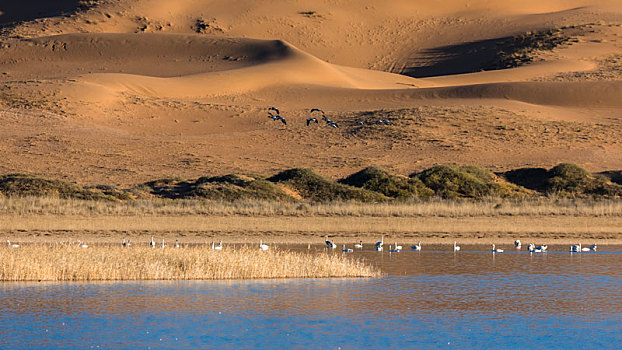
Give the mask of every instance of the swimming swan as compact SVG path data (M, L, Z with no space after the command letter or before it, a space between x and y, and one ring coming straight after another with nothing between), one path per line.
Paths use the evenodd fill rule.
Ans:
M496 249L495 246L495 244L492 244L492 248L491 252L494 253L500 253L505 251L501 249Z

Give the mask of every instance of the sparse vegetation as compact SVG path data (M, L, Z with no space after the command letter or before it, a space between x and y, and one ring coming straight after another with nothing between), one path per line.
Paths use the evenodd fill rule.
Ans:
M393 175L382 169L375 167L368 167L341 180L338 182L351 186L363 188L372 191L381 193L385 196L401 200L408 199L428 199L434 195L434 191L427 187L423 183L418 177L411 178L397 175Z
M25 245L17 249L2 245L0 249L0 281L88 281L111 280L201 280L224 279L357 277L376 277L380 275L379 270L360 261L340 254L318 254L284 251L274 247L267 251L261 251L254 246L227 246L221 251L212 250L205 246L196 246L177 248L159 248L137 247L123 248L119 246L92 246L88 248L81 248L75 245L52 244L54 245Z
M522 168L496 174L489 170L474 166L440 165L412 174L408 177L391 173L376 167L369 167L337 181L323 177L310 169L289 169L268 178L256 175L230 174L222 176L201 177L195 180L186 180L179 178L169 178L152 181L124 190L107 185L83 186L62 181L21 174L0 175L0 195L8 197L53 197L82 200L126 201L162 199L183 200L190 199L220 201L272 201L281 203L292 202L341 202L348 201L373 203L429 200L434 197L447 199L526 198L546 196L582 198L622 198L622 185L611 181L619 178L616 171L593 175L577 165L564 163L549 170L542 168Z
M314 201L325 201L330 200L349 201L347 200L366 202L379 202L387 200L387 197L379 193L342 184L336 183L317 174L310 169L302 169L298 168L284 171L268 179L270 181L282 184L289 187L298 193L302 198Z
M611 182L606 176L594 176L586 170L575 164L566 163L562 163L549 170L541 168L526 168L509 171L503 174L508 180L521 186L535 190L545 194L552 194L563 197L583 197L587 196L606 197L617 197L622 196L622 186Z
M322 15L321 15L315 11L299 11L301 12L297 12L301 15L308 18L322 18Z
M77 185L58 180L52 180L24 174L9 174L0 177L0 194L7 196L34 196L68 198L87 200L126 200L131 198L128 192L117 190L113 187L107 186L82 187Z
M513 68L534 61L535 51L540 51L551 50L559 46L571 42L575 38L565 33L562 28L551 29L551 30L535 32L528 32L512 37L499 40L496 45L502 49L498 51L495 59L490 62L485 63L481 68L486 70L495 69Z
M162 179L146 183L132 190L145 195L176 199L183 198L199 198L217 200L287 200L292 199L282 191L277 185L262 178L238 174L229 174L224 176L202 177L194 181L186 181L178 178Z
M419 173L412 174L411 177L420 179L425 185L433 190L437 196L445 198L463 198L461 197L480 199L486 197L525 197L531 194L529 191L516 185L507 182L497 176L489 170L478 167L472 166L441 165L430 168Z

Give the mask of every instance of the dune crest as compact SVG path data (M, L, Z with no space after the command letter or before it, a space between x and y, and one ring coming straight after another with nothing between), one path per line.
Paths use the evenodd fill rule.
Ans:
M87 89L91 86L97 86L113 92L129 92L133 94L164 98L178 98L201 97L241 94L262 89L302 85L321 87L357 89L401 89L426 86L432 86L433 84L420 82L416 79L400 75L340 66L324 62L287 43L278 40L274 41L265 41L265 47L277 47L281 54L274 59L264 60L251 66L220 71L214 71L167 78L123 73L94 73L80 76L77 80L78 85L74 88L85 92L85 96L92 95Z

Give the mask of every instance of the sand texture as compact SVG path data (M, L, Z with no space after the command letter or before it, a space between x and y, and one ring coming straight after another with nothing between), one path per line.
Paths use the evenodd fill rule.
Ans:
M317 0L274 1L240 0L142 0L58 1L29 0L0 5L0 130L0 173L24 172L88 184L134 184L160 177L188 177L235 172L267 174L294 167L311 167L328 176L339 177L373 164L405 174L436 164L450 163L471 164L500 170L525 166L549 167L561 162L579 163L591 171L622 169L622 8L618 0L518 1L456 0L441 1ZM323 122L306 124L311 108L322 108L338 128ZM267 107L277 107L288 124L268 118Z

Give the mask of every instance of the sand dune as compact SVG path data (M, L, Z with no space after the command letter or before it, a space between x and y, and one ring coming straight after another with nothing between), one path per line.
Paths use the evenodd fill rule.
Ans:
M462 0L434 1L324 0L266 1L248 0L103 0L88 10L77 1L30 1L0 6L0 118L5 126L0 151L8 156L0 171L32 172L88 182L112 178L123 184L177 172L181 177L230 171L270 172L296 166L311 166L328 175L340 175L370 164L406 172L441 162L471 163L490 167L549 166L564 161L578 162L594 171L622 168L620 135L622 97L622 10L618 0L583 0L523 1ZM343 127L335 130L304 125L310 107L321 107ZM265 116L265 107L277 104L289 121L287 126L274 123ZM394 119L395 127L371 125L380 116ZM369 124L357 126L361 118ZM420 110L429 113L413 117Z
M297 85L307 85L339 88L362 89L402 89L406 87L430 86L431 84L419 83L416 79L394 74L333 65L322 61L286 43L279 41L266 41L262 47L269 56L276 56L272 59L263 58L256 65L222 71L215 71L172 78L160 78L135 74L105 73L95 73L79 77L78 81L87 85L99 85L114 91L148 95L161 98L182 98L240 94L266 88ZM279 51L278 57L274 51ZM253 52L253 56L260 56ZM267 48L273 48L272 52ZM82 90L83 86L77 88Z

